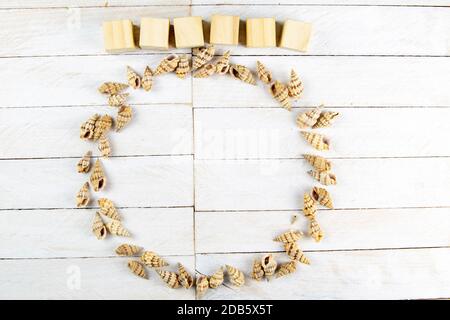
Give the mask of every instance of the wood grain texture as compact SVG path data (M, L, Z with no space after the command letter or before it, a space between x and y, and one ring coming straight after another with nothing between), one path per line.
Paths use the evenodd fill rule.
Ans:
M381 208L450 206L450 202L446 192L450 186L450 163L447 158L401 158L381 159L336 159L334 172L337 177L337 186L329 187L336 208ZM197 160L195 169L196 181L196 210L204 211L219 210L292 210L302 208L302 195L315 185L315 181L306 173L310 168L304 160L237 160L233 161L211 160Z
M311 266L300 265L296 273L290 276L274 280L269 283L264 281L259 283L248 279L246 285L241 288L237 288L230 286L222 286L216 290L209 290L203 299L378 299L404 299L449 297L450 277L448 266L450 262L450 249L438 249L384 250L337 252L306 252L311 261ZM230 264L242 269L248 274L252 261L258 254L221 254L217 255L197 255L197 270L202 273L209 274L216 269L217 265ZM278 254L279 261L287 261L285 254Z
M142 207L193 206L193 193L192 156L161 156L159 157L130 157L109 159L102 162L108 182L105 191L94 195L111 198L117 206ZM1 184L0 191L2 198L0 209L33 208L75 208L75 193L90 176L77 173L76 168L77 159L47 159L43 160L1 160L0 176L8 177L8 183Z
M275 5L279 4L282 5L286 4L291 5L302 5L306 6L313 5L322 5L326 6L328 5L345 6L343 5L356 6L362 5L381 6L385 5L392 6L449 6L448 1L444 0L399 0L395 1L391 0L311 0L299 2L298 0L222 0L192 0L192 5L235 5L238 3L241 5ZM42 2L46 2L46 0L39 0ZM88 0L77 0L80 1L90 1Z
M272 73L274 78L284 82L288 81L291 68L297 70L305 88L303 97L297 102L293 103L294 106L316 106L323 103L328 106L418 106L433 106L446 107L450 106L450 91L441 84L450 82L450 58L386 57L247 57L236 57L232 56L231 62L243 64L255 70L255 60L261 60ZM257 86L250 86L229 77L216 77L209 79L193 79L193 95L194 107L210 108L217 107L278 107L277 102L271 96L266 86L259 82ZM215 92L205 96L205 92Z
M450 156L450 146L444 133L447 129L450 116L450 109L438 108L350 108L328 109L324 110L336 111L340 113L332 127L316 131L329 137L333 148L323 156L328 157L402 157L425 156ZM316 154L300 135L299 130L294 122L297 115L310 109L299 108L290 113L280 108L249 108L243 109L239 108L215 109L195 109L195 141L196 151L195 155L197 159L302 158L303 153L311 152Z
M196 217L196 253L258 252L271 251L283 251L282 245L272 240L277 235L290 229L298 229L304 232L305 237L299 241L301 249L314 251L329 250L380 249L393 248L443 247L450 246L450 216L447 208L434 208L430 209L391 209L355 210L319 210L317 218L325 234L324 238L319 244L308 236L308 223L301 211L263 211L241 212L197 212ZM294 213L298 215L298 222L292 225L291 218Z

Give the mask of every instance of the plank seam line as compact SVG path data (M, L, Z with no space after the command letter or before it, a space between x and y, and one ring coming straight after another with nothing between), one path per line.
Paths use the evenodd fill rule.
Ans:
M41 211L48 210L46 211L68 210L89 210L98 209L98 207L87 207L83 208L71 207L51 207L47 208L0 208L0 212L3 211L36 211L43 210ZM180 205L176 206L121 206L116 208L123 209L171 209L192 208L193 210L193 205Z
M0 257L0 261L22 260L60 260L79 259L121 259L126 258L128 257L118 256L98 256L94 257L94 256L90 257L86 256L88 257L34 257L26 258L22 257L18 258L4 257ZM194 257L194 255L184 254L161 254L162 257ZM131 257L140 257L136 255L134 256Z
M187 153L183 154L159 154L137 155L113 155L108 158L137 158L160 157L172 157L189 158L195 156L191 153ZM0 158L0 161L15 161L40 160L53 160L74 159L78 159L81 157L79 156L63 156L59 157L20 157L4 158ZM102 157L100 156L92 156L92 159L102 159Z
M104 104L81 104L77 105L51 105L29 106L0 106L0 109L24 109L43 108L41 109L50 108L75 108L98 107L105 107L106 110L111 110L111 108ZM184 106L188 107L190 103L186 102L176 102L172 103L166 102L157 103L147 102L136 102L132 104L135 106L140 106L144 107L147 106L151 108L160 107L180 106Z

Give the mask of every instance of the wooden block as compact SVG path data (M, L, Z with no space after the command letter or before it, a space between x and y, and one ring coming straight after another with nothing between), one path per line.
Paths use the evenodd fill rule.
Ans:
M143 49L154 49L169 50L169 33L170 23L168 18L159 18L143 17L141 20L139 46Z
M134 41L133 29L133 25L131 20L117 20L113 21L107 21L103 22L104 44L106 52L118 52L131 51L137 48Z
M211 18L210 41L211 44L236 45L238 45L239 35L239 16L231 16L217 15L213 15Z
M309 42L312 28L312 24L299 21L291 20L286 20L283 27L282 36L280 42L280 47L299 51L306 52L308 47Z
M252 18L246 20L246 39L247 47L276 47L276 24L274 18Z
M175 42L177 48L186 48L199 47L204 46L204 39L203 32L202 17L196 16L191 16L187 17L174 18L174 22Z

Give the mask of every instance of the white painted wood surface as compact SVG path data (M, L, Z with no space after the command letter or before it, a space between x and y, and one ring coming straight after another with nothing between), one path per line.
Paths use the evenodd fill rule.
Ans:
M248 282L242 289L226 286L208 292L204 299L379 299L450 298L450 229L448 120L450 107L450 46L448 1L311 0L306 2L261 0L237 1L222 0L120 1L87 0L67 1L0 1L0 17L8 27L0 30L4 45L0 49L0 244L0 298L77 299L195 299L194 290L168 290L152 270L148 282L130 275L124 259L115 257L113 248L123 240L138 244L162 254L174 267L180 261L192 272L211 273L221 264L233 264L248 273L251 261L265 252L273 252L284 262L280 246L271 239L278 233L293 227L306 231L306 220L300 215L296 225L290 225L291 215L300 213L301 195L316 184L306 173L309 167L300 156L306 152L317 153L304 143L295 125L295 114L322 103L341 114L332 128L320 130L331 138L332 149L324 155L332 159L339 184L331 188L336 210L319 210L318 217L326 236L320 244L304 238L299 243L313 262L311 266L300 266L298 274L268 283ZM312 21L314 29L310 50L305 54L279 49L233 48L233 61L253 67L258 58L272 70L276 78L286 82L291 68L296 68L305 84L305 96L295 103L292 114L280 109L260 83L256 88L228 78L178 80L174 75L159 76L151 93L130 90L136 118L122 133L111 133L113 157L103 161L108 181L105 192L92 195L94 200L104 196L114 200L123 216L125 226L134 234L132 239L109 238L98 242L88 230L97 204L76 210L73 196L89 176L75 173L76 162L87 149L98 155L95 144L78 140L79 124L93 113L116 113L95 90L105 80L125 81L126 64L141 72L147 64L154 68L166 52L146 51L110 56L103 52L100 26L103 19L129 18L137 23L142 16L166 16L202 15L207 20L212 13L237 13L242 17L275 16L278 21L288 18ZM191 52L172 48L170 52ZM104 281L105 271L111 281Z

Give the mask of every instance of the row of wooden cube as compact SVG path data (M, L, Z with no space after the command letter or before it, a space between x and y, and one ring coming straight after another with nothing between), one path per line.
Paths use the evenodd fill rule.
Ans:
M139 46L144 49L156 49L167 50L169 46L169 36L170 22L168 18L153 18L147 17L141 19L139 42ZM133 25L131 20L104 21L103 27L105 46L106 51L113 52L133 50L137 48L134 40ZM173 18L175 41L176 48L188 48L204 46L203 25L202 18L197 16ZM276 47L276 23L274 18L248 18L246 22L246 47ZM238 45L240 16L213 15L211 19L210 44ZM311 24L293 20L285 20L279 46L284 48L306 52L311 34Z

